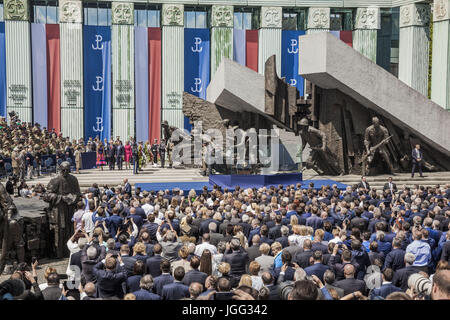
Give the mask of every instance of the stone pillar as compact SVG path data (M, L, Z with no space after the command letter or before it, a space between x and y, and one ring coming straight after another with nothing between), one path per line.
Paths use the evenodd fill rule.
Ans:
M434 0L433 27L433 36L432 59L431 99L444 108L450 110L450 0Z
M133 3L123 2L112 2L112 48L111 50L112 60L112 130L111 139L115 139L118 135L122 141L128 140L130 136L134 137L135 133L134 76L134 7Z
M271 55L276 55L276 66L277 74L281 77L281 54L282 32L282 7L261 7L261 25L259 30L258 63L258 69L259 73L264 74L266 61Z
M61 132L73 139L78 139L84 137L83 92L83 32L82 28L83 18L83 10L82 1L76 0L59 0L60 34L61 75Z
M184 6L176 4L163 4L161 17L162 33L162 117L161 121L168 121L169 125L184 129L184 117L182 111L182 97L184 89Z
M426 4L411 4L400 7L400 22L399 55L399 79L426 96L428 91L428 78L429 56L429 37L430 5Z
M221 5L212 5L211 24L211 80L224 57L233 60L233 35L234 15L233 6Z
M7 112L15 111L23 122L32 122L32 114L31 55L30 26L29 23L29 7L28 0L4 0L5 35L6 59L7 103Z
M320 8L312 7L308 9L307 33L308 34L322 32L328 32L330 29L330 8Z
M377 31L381 26L381 20L380 9L376 7L371 7L367 8L357 8L355 23L355 29L353 32L353 48L371 60L376 63L377 49Z

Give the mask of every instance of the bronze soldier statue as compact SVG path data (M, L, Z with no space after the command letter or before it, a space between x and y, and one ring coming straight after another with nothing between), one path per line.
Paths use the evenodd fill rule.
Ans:
M320 130L310 126L307 118L304 118L299 121L300 134L302 141L302 153L308 143L311 149L311 153L306 162L306 168L313 169L321 175L325 174L330 175L336 175L343 174L343 170L340 168L335 156L332 153L327 146L327 141L326 134Z
M0 275L4 271L7 260L14 260L17 258L18 263L24 262L25 254L23 236L23 219L19 214L15 205L12 199L4 187L0 182L0 237L2 245L2 250L0 260ZM16 257L11 253L15 252Z
M386 147L386 144L389 140L389 132L385 127L381 125L379 119L376 117L372 117L372 125L365 130L364 143L365 148L368 155L367 160L367 164L363 163L363 175L367 169L370 165L377 154L381 156L384 160L393 174L396 171L390 158L389 153Z
M70 174L70 166L69 162L65 161L60 164L60 174L56 177L50 180L47 187L47 191L44 197L44 201L49 202L49 216L50 230L53 231L54 237L55 257L60 258L70 255L66 245L67 242L73 233L73 224L71 220L74 212L76 203L81 199L81 194L78 179L74 176Z

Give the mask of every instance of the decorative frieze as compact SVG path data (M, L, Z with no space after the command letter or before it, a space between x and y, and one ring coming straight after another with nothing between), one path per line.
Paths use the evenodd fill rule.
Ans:
M74 0L60 0L59 3L59 15L60 23L82 23L83 21L83 16L82 14L83 10L82 1Z
M380 9L376 7L371 7L367 8L357 8L355 24L355 30L372 30L381 28L381 16Z
M431 8L430 5L424 4L409 4L411 5L402 6L400 9L400 27L419 26L428 26L430 21Z
M183 5L173 4L163 4L162 9L162 25L165 26L184 26L184 7Z
M433 21L439 21L450 20L450 15L449 11L450 7L450 0L435 0L434 2L434 6Z
M29 13L28 0L4 0L4 19L7 20L24 21L28 21L29 19Z
M213 5L212 8L211 27L227 27L231 28L233 27L234 17L233 6L227 6L223 5L223 6L218 5L220 6Z
M134 23L134 3L114 2L112 4L112 24L121 25L133 25Z
M308 11L308 21L307 28L310 29L329 29L330 27L330 8L314 8L310 7Z
M282 7L262 7L261 10L261 27L264 28L282 28Z

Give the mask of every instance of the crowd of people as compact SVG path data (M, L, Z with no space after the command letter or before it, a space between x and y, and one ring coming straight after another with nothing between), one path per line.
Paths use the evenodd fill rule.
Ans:
M111 299L138 300L232 300L397 300L450 299L450 185L431 187L418 186L398 188L390 179L382 189L371 188L363 177L360 184L340 190L335 186L301 188L297 186L244 189L222 189L216 186L211 191L206 188L199 194L192 190L186 193L179 189L147 192L136 188L133 192L129 182L125 179L123 186L114 188L91 186L78 204L72 220L75 232L67 244L71 253L65 275L51 267L47 267L44 277L39 279L36 270L39 262L19 264L9 279L0 284L0 298L5 299L86 300Z
M101 140L98 136L94 138L90 137L86 142L81 138L77 140L64 137L62 133L58 133L53 129L49 130L45 127L41 127L39 123L34 124L21 121L16 113L11 111L9 125L4 117L0 117L0 177L5 177L9 174L5 167L10 163L11 167L11 173L17 181L24 182L40 175L43 164L43 156L54 155L56 160L54 165L67 160L75 167L74 173L79 174L82 167L82 152L96 152L96 165L101 171L105 165L111 170L117 169L122 170L125 164L125 169L133 169L136 174L149 164L164 167L167 156L168 166L172 168L172 151L174 146L173 142L166 143L162 138L159 144L157 138L152 145L149 141L137 141L131 136L124 144L118 135L115 140ZM7 164L6 158L11 160Z

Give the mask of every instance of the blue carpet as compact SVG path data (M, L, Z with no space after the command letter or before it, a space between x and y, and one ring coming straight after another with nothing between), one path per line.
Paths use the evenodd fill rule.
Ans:
M171 183L136 183L134 187L140 187L142 191L152 191L167 190L171 191L175 188L178 188L182 190L186 193L193 189L198 193L201 193L203 189L203 186L208 186L208 190L212 190L212 186L207 182L175 182ZM301 182L302 188L309 188L309 183L314 182L314 189L319 189L324 186L336 184L339 190L343 190L348 186L333 180L306 180ZM284 188L292 183L288 183L284 184Z

